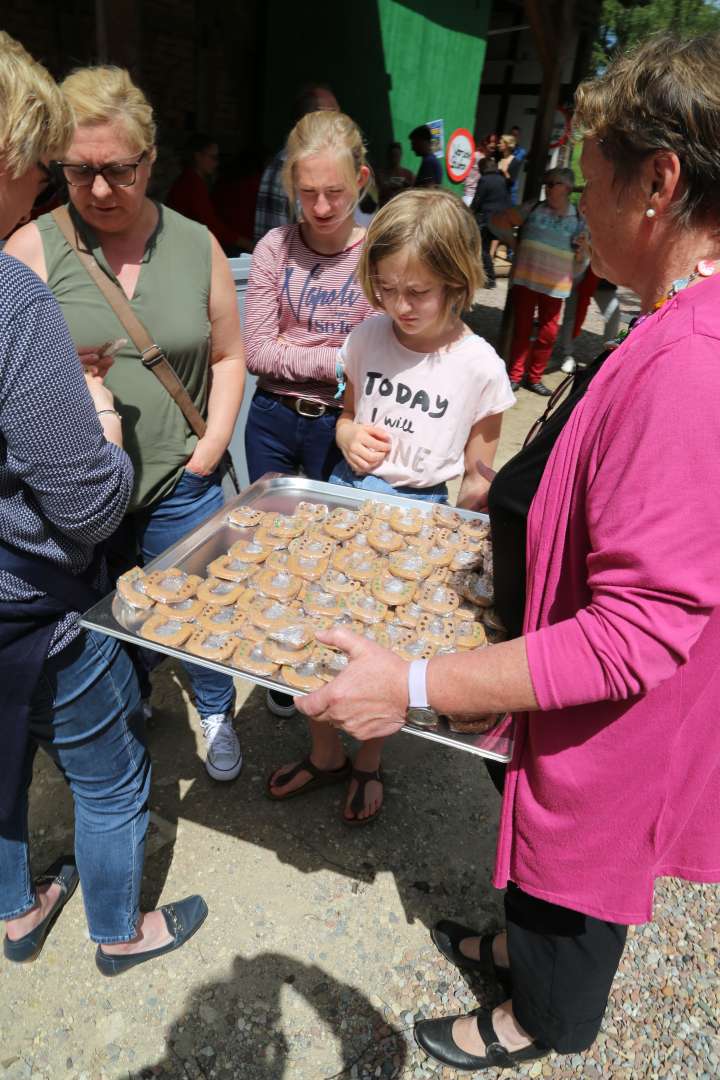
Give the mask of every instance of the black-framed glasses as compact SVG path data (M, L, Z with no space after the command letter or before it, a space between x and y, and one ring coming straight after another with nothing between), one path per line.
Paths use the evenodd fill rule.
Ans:
M110 187L129 187L135 184L136 180L137 170L147 156L147 151L143 151L137 161L128 163L115 162L96 168L83 163L55 162L56 167L60 169L67 184L74 187L89 187L93 185L96 177L100 174Z
M529 430L523 443L523 449L529 445L537 436L543 428L557 408L568 398L573 386L575 379L574 373L567 376L555 389L548 400L546 408L543 414L537 419Z

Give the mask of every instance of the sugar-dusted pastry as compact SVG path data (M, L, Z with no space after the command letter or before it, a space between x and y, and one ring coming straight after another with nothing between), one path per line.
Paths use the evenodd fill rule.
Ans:
M301 586L301 579L285 570L268 570L261 571L254 580L254 584L260 592L267 596L280 600L290 600L298 594Z
M417 628L417 634L418 638L430 640L439 648L452 648L455 642L456 623L452 616L445 617L425 611L418 621Z
M323 524L323 528L327 535L337 540L346 540L353 536L368 524L368 515L357 511L339 507L332 511Z
M261 563L266 559L271 549L259 543L254 539L242 540L233 543L228 552L229 556L234 559L249 563Z
M240 506L230 511L228 515L228 519L232 524L242 528L252 528L260 524L264 517L264 512L248 506Z
M247 580L257 572L257 564L253 562L248 562L225 553L207 564L207 575L227 580L240 582Z
M337 595L346 596L358 592L361 587L361 583L357 580L351 578L342 572L333 568L329 568L323 576L321 580L321 585L326 591Z
M245 583L230 581L211 577L201 582L197 589L197 596L206 604L225 606L236 604L246 591Z
M348 609L352 615L364 623L376 623L384 621L387 611L387 604L378 600L374 596L361 594L356 594L348 598Z
M420 617L423 613L423 609L414 600L405 605L398 606L391 615L392 620L402 626L412 629L416 628Z
M290 554L287 566L288 572L309 581L319 580L325 573L329 566L329 558L317 558L306 554L301 551L297 551Z
M328 516L329 508L325 504L306 501L300 501L297 505L295 511L296 515L306 518L313 523L321 523Z
M232 606L219 606L211 604L204 606L197 620L204 628L218 632L237 632L247 618L247 613L242 609Z
M202 579L196 575L190 575L176 568L170 568L163 570L155 571L147 575L145 579L145 593L153 599L162 602L172 602L186 599L194 595Z
M273 662L295 666L310 659L314 647L314 643L310 643L302 648L294 648L287 644L283 644L277 641L267 639L264 644L265 655Z
M427 552L419 548L412 548L408 550L402 550L391 555L388 560L388 567L391 573L397 577L416 582L423 580L432 572L433 567L427 557Z
M491 581L485 577L470 571L462 573L461 579L458 583L458 590L464 598L479 606L490 607L493 602L493 593Z
M417 590L416 582L396 576L388 570L371 579L370 586L372 596L383 604L389 606L405 605L410 603L413 599Z
M437 646L432 641L414 636L410 641L400 644L395 647L395 652L403 659L407 661L412 661L418 659L429 659L434 656L437 650Z
M373 551L363 551L359 549L337 549L331 560L332 566L352 579L366 583L379 570L377 554Z
M423 610L440 615L447 615L454 611L459 605L459 597L452 589L445 585L426 584L420 588L416 598L418 603Z
M287 684L294 689L310 692L323 686L326 681L320 673L322 667L315 660L309 659L298 665L294 666L284 665L281 669L280 675Z
M184 600L166 604L164 603L158 603L155 608L155 613L160 614L168 618L176 618L183 622L192 622L198 620L204 607L202 600L197 597L191 597Z
M381 520L379 524L375 524L367 533L367 542L373 549L383 554L388 554L404 548L404 538L397 532L390 527L389 523L386 523Z
M211 660L222 661L229 658L239 643L238 637L234 634L224 631L216 631L203 627L195 630L185 644L184 648L193 655Z
M395 531L404 535L410 534L411 535L418 534L423 525L428 523L427 518L427 514L422 514L419 508L415 507L406 507L402 506L393 508L390 514L390 524Z
M140 635L144 638L171 647L179 647L189 638L193 631L193 624L174 618L168 618L162 615L151 614L140 629Z
M465 619L460 619L456 617L455 632L455 643L459 648L468 649L472 649L482 647L487 644L487 638L485 629L482 623Z
M153 607L155 600L146 593L146 576L141 568L136 566L119 577L117 581L117 590L120 595L131 607L141 609L149 609Z
M232 666L259 676L270 676L278 671L280 665L269 658L266 652L264 643L248 641L241 641L233 653L229 661Z

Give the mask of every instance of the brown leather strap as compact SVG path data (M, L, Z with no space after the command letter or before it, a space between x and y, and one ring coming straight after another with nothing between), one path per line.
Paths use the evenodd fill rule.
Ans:
M206 433L206 423L187 392L183 384L161 349L153 340L143 323L138 319L122 289L113 283L98 264L92 253L83 246L66 207L61 207L51 211L54 220L88 274L102 294L128 333L140 355L143 365L155 375L179 407L191 429L200 438Z

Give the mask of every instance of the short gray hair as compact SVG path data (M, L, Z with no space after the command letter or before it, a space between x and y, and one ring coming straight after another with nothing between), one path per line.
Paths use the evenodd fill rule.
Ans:
M556 167L547 170L542 181L546 183L549 181L558 181L564 184L571 190L575 187L575 177L572 169L564 167Z

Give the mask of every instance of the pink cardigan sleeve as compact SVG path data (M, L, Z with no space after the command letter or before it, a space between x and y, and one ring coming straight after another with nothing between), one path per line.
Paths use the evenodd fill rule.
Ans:
M526 635L531 676L541 710L551 710L603 700L622 700L647 692L671 676L687 659L710 614L720 602L718 543L720 536L720 376L717 339L696 335L676 342L649 358L640 378L630 380L628 398L611 406L601 427L586 490L584 520L570 524L570 530L587 530L588 550L586 562L590 602L574 616Z
M275 379L289 382L304 381L335 382L337 350L334 346L288 344L280 341L280 295L288 247L288 228L279 228L267 234L254 248L245 302L244 335L247 369L255 375L270 375Z

